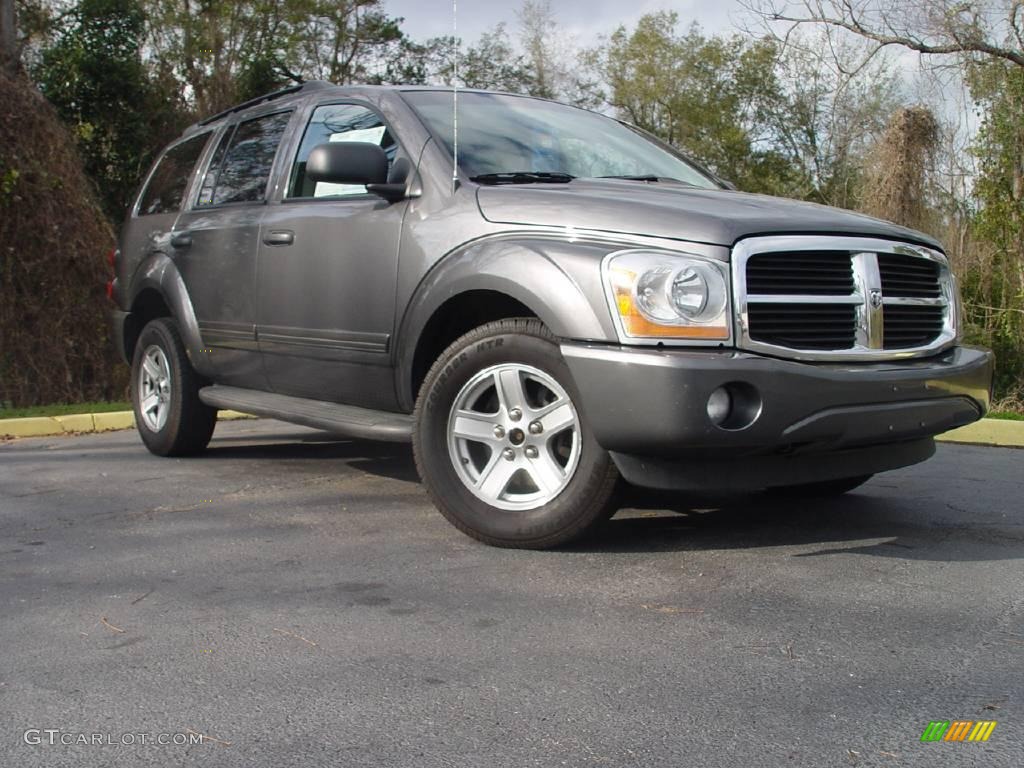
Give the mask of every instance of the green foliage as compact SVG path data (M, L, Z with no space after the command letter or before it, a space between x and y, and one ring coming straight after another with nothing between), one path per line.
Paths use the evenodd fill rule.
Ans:
M387 14L380 0L207 0L197 3L190 0L144 0L150 19L148 42L154 58L179 85L179 90L201 115L213 113L288 83L317 79L343 84L358 82L386 82L406 74L415 74L416 68L406 69L395 59L403 55L417 53L400 29L400 20Z
M167 137L166 128L154 137L153 128L162 114L139 51L146 31L145 18L139 0L80 0L72 10L51 46L45 48L33 74L45 96L74 131L87 172L100 193L104 211L113 220L120 220L155 148Z
M8 244L0 255L0 401L19 406L46 402L108 399L123 395L124 372L114 365L114 351L108 335L107 305L102 285L110 275L103 256L114 242L110 226L98 206L92 183L84 174L74 138L55 112L23 74L12 77L0 72L0 189L0 242Z
M1005 395L1024 390L1024 220L1024 69L995 60L973 65L970 69L970 88L983 118L974 149L980 165L974 192L978 207L974 222L975 236L988 246L987 260L962 279L968 317L977 339L993 347L997 355L997 393Z
M785 184L792 171L783 156L765 141L769 130L765 116L781 104L781 94L774 70L777 48L768 41L749 41L739 37L705 36L696 23L680 34L676 12L659 12L643 16L632 32L622 26L613 33L606 47L596 53L595 62L609 86L608 102L627 119L697 158L721 176L750 191L774 191Z

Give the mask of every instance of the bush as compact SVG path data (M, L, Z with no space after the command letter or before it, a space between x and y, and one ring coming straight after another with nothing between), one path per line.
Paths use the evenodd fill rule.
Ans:
M16 406L123 398L127 374L117 363L109 337L104 283L109 277L104 254L115 244L113 235L75 151L75 143L53 109L23 76L0 76L0 183L0 402Z

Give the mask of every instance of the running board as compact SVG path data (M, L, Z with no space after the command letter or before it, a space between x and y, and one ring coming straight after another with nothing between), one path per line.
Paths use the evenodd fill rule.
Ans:
M410 415L368 409L241 388L213 385L200 389L199 398L206 405L220 409L229 409L248 414L275 419L323 430L348 437L393 442L411 442L413 420Z

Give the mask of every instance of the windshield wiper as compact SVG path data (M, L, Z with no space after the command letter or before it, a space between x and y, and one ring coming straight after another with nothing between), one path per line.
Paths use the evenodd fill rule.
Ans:
M645 182L652 183L662 182L683 184L689 186L696 186L687 182L670 177L659 176L651 174L652 175L615 175L596 177L602 179L613 179Z
M472 181L483 184L519 184L542 183L567 183L572 181L575 177L569 174L553 172L519 171L515 172L489 173L471 177Z

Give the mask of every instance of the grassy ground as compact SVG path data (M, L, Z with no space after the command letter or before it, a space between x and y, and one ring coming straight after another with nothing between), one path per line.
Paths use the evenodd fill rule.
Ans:
M1024 413L1004 411L993 411L986 415L988 418L1019 421L1024 421Z
M71 404L62 404L21 408L6 408L0 407L0 419L46 416L57 416L86 413L96 413L132 410L131 402L95 402L93 403Z

